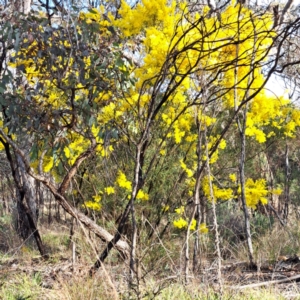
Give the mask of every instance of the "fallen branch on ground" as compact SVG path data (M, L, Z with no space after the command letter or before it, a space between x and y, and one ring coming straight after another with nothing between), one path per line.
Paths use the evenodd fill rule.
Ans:
M268 281L264 282L255 283L247 285L242 286L230 287L233 289L237 289L239 290L248 288L261 287L261 286L277 284L288 282L296 281L300 281L300 274L293 276L288 278L277 280Z

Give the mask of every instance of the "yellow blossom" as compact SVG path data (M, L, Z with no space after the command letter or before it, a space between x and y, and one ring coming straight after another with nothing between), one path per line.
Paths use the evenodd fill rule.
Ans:
M43 168L44 172L49 172L53 167L54 163L54 159L51 155L51 157L47 157L45 158Z
M196 231L196 227L197 223L195 219L192 219L191 226L190 225L190 230L194 231L195 229Z
M137 195L136 198L140 200L145 201L149 200L149 195L141 190L139 190Z
M131 192L132 188L132 186L131 182L127 180L126 176L122 171L118 171L118 175L116 181L117 184L121 187Z
M102 207L100 203L92 201L86 201L85 204L86 207L89 208L93 209L93 210L97 211L101 210L101 206Z
M114 187L110 186L108 188L107 186L104 190L107 195L114 194L115 192Z
M205 234L208 233L208 228L207 228L205 223L201 223L199 227L201 233Z
M205 176L202 181L202 188L205 196L211 201L213 198L213 196L215 200L229 200L233 198L234 197L233 192L234 191L230 188L220 188L216 185L213 183L212 182L213 191L213 195L211 195L211 191L209 183L208 176Z
M180 207L175 209L175 212L180 215L184 213L185 209L184 206L182 206Z
M235 183L237 181L236 174L232 173L234 174L230 174L229 177L231 181Z
M97 194L98 195L93 196L94 201L96 202L100 202L101 198L101 195Z
M186 228L187 224L187 221L185 220L181 217L178 219L173 221L174 228L175 227L179 229Z

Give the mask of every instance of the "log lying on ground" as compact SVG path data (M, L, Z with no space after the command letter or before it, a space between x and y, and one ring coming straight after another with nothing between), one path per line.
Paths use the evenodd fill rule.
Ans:
M251 284L242 286L240 286L230 287L233 289L237 289L239 290L249 288L261 287L262 286L270 285L283 283L296 281L300 281L300 274L293 276L288 278L277 280L268 281L256 283Z

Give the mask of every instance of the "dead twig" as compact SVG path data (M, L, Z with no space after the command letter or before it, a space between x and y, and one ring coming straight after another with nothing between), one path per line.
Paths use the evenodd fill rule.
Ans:
M258 287L269 285L278 284L288 282L296 281L300 281L300 274L293 276L288 278L277 280L268 281L264 282L255 283L247 285L241 286L230 287L233 289L241 290L242 289Z

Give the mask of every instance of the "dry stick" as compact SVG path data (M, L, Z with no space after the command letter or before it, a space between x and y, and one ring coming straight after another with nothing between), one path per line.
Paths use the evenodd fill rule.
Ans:
M286 224L285 225L284 221L279 215L276 209L269 203L267 204L270 210L271 209L274 213L278 219L280 223L284 228Z
M284 279L276 280L263 282L250 284L248 285L240 286L230 287L230 288L239 290L242 289L258 287L262 286L275 284L289 282L295 281L299 281L300 279L300 274Z
M206 160L206 166L209 185L211 198L212 207L213 215L213 219L215 234L215 245L217 253L217 261L218 265L217 272L217 276L219 287L220 295L222 299L223 294L223 290L222 275L221 271L222 265L222 260L220 246L220 241L218 227L217 216L216 211L216 207L214 193L211 178L210 162L209 155L207 136L207 128L205 124L205 134L204 132L205 140Z

